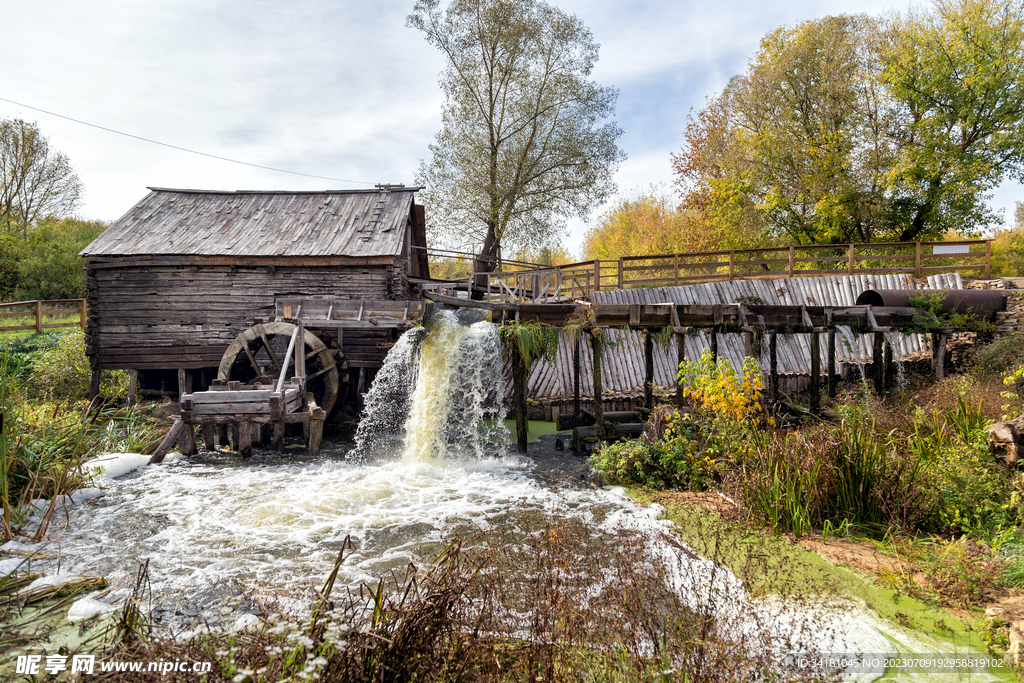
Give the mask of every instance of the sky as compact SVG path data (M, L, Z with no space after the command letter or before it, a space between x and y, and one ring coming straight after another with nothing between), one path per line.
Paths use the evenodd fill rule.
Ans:
M0 0L0 101L0 117L35 121L53 147L68 155L86 190L79 217L115 221L146 195L148 187L230 190L253 189L304 190L365 188L377 183L411 183L440 125L443 96L437 83L444 59L415 30L404 26L414 0L254 0L90 0ZM624 132L619 142L628 157L615 176L621 193L628 195L659 184L672 193L670 154L680 149L687 115L721 90L730 76L742 72L766 31L829 14L864 12L875 15L907 9L907 4L869 0L795 1L718 0L714 1L551 0L552 4L581 18L601 45L600 59L592 75L598 83L619 88L616 120ZM76 123L54 114L210 155L322 178L270 171L177 150ZM563 244L579 256L584 235L604 209L595 206L589 221L571 220ZM997 189L992 205L1011 218L1014 201L1024 200L1024 187L1012 181Z

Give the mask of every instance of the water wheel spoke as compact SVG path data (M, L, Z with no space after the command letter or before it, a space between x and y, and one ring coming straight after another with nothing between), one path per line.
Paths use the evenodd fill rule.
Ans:
M335 369L335 366L328 366L321 369L306 377L307 383L329 372L333 369Z
M275 353L262 325L258 325L258 331L259 337L271 360L274 364L280 373L282 366Z
M259 366L254 357L247 344L242 346L250 363L255 371L257 376L262 374Z

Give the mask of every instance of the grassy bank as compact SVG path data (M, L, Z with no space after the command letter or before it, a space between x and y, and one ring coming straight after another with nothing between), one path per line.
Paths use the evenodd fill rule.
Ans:
M859 598L885 619L938 636L946 630L960 641L1001 654L1007 647L1008 622L981 618L981 610L1024 589L1024 472L989 451L985 431L993 421L1023 414L1021 355L1024 339L1013 336L979 352L973 371L935 384L923 380L882 400L861 389L842 395L819 419L806 416L799 429L778 429L762 407L760 375L755 366L738 372L707 357L681 368L691 406L683 412L664 405L652 417L643 441L609 444L591 459L606 482L629 486L634 498L664 504L688 541L704 549L692 533L708 524L734 525L734 532L747 539L749 553L726 561L742 575L745 558L760 552L798 555L809 585L837 582L839 592ZM796 543L819 550L830 541L855 544L879 560L857 568L869 575L868 582L838 569ZM730 501L710 522L679 505L681 491L696 499L709 495ZM750 576L752 583L769 582L768 578ZM960 627L948 618L949 613L959 616Z
M0 505L3 515L0 521L0 539L8 540L25 528L39 507L33 501L42 501L43 520L32 528L36 539L43 535L58 498L84 485L81 463L99 454L113 452L141 452L151 447L159 435L159 426L143 410L122 408L127 381L126 373L105 373L101 387L101 400L88 402L89 368L80 329L21 336L0 346Z

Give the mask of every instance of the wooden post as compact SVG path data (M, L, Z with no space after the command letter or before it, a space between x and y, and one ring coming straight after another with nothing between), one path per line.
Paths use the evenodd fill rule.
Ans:
M922 279L922 248L920 242L915 242L915 279Z
M604 434L603 387L601 362L602 358L603 336L601 328L597 327L591 331L591 343L593 363L593 380L594 412L596 424L602 434Z
M129 382L127 391L126 406L130 408L135 404L135 399L137 390L138 378L138 370L134 368L130 370L129 377Z
M624 272L623 259L621 256L618 260L618 282L617 287L622 290L625 286L624 281Z
M153 455L150 459L150 464L156 464L162 462L164 458L178 438L185 425L181 420L177 418L173 420L171 428L161 441Z
M600 260L596 259L594 261L594 291L600 291L601 287L601 274L600 270L601 264Z
M944 378L944 367L948 334L944 333L931 333L933 367L935 374L935 380L941 380Z
M272 436L272 444L271 444L275 451L279 452L283 452L284 424L280 422L273 423Z
M231 443L231 449L240 452L242 440L242 427L237 423L233 423L230 425Z
M884 388L886 392L890 391L894 383L894 374L893 351L891 342L886 341L884 348Z
M836 357L836 337L835 330L830 328L828 334L828 352L827 366L828 380L828 395L830 399L835 399L837 392Z
M794 277L795 267L795 246L790 246L788 250L788 277Z
M734 253L730 249L729 254L729 279L730 281L734 279Z
M674 257L674 285L679 286L679 256L677 253Z
M769 392L771 403L777 403L779 399L778 378L777 347L777 338L778 334L776 330L771 330L769 340L769 365L770 367Z
M883 354L884 340L884 334L880 332L874 332L873 363L873 374L875 394L882 395L884 390L884 358Z
M216 431L214 425L210 423L203 423L201 427L202 435L203 435L204 449L211 452L216 450L216 445L215 441Z
M99 391L101 378L101 371L98 369L94 369L91 374L89 394L90 402L99 395Z
M195 454L197 450L195 430L193 424L185 424L178 437L178 449L181 454L187 456Z
M854 275L854 245L850 244L848 247L848 275Z
M216 424L215 426L216 438L222 449L228 449L230 445L228 438L228 426L224 424Z
M581 427L581 405L580 382L580 333L578 329L574 340L573 363L574 399L574 427Z
M527 388L526 363L516 343L512 341L512 360L514 412L517 436L517 451L526 453L528 442L528 429L526 403Z
M820 410L820 333L814 330L811 334L810 354L811 352L810 401L810 409L812 414L818 414Z
M85 331L87 318L86 301L85 299L81 299L79 307L80 323L81 328Z
M719 327L715 326L711 328L710 347L713 359L713 361L717 363L719 353L718 342L718 328Z
M309 434L307 447L308 453L315 455L319 453L322 441L322 433L324 421L323 417L319 419L314 418L309 421Z
M653 393L654 377L653 347L654 343L653 336L649 330L644 330L645 356L645 374L644 393L645 407L649 410L653 410L654 406Z
M42 324L42 301L38 300L35 303L35 329L37 333L42 332L43 329Z
M754 332L743 332L743 337L744 357L755 358L754 349Z
M675 335L677 346L677 356L676 379L676 404L680 409L684 407L684 389L682 381L679 377L679 367L686 361L685 340L685 334L678 332Z
M185 370L180 368L177 370L178 392L179 400L181 395L187 393L186 382L186 375Z
M985 263L984 274L986 279L991 278L991 268L992 246L992 240L985 240Z
M237 450L244 457L249 457L252 453L252 434L251 427L249 423L244 422L238 425L238 436L239 438Z

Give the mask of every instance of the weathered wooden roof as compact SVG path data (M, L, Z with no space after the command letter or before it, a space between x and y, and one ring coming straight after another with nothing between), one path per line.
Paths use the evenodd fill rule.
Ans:
M120 256L154 254L229 256L345 256L360 257L401 255L417 187L365 190L300 192L256 191L208 191L150 188L150 193L81 252L82 256Z
M789 278L773 280L740 280L661 288L645 288L591 292L592 301L600 303L650 304L673 302L691 304L757 303L788 305L852 306L861 292L867 289L915 289L916 283L907 275L846 275L815 278ZM644 345L640 331L609 329L609 343L602 355L602 384L605 392L621 396L642 396L645 372ZM532 399L563 398L573 395L573 346L569 333L561 333L556 362L552 364L542 360L533 364L528 380L528 394ZM790 334L778 336L777 359L779 372L783 374L808 374L810 370L810 334ZM858 363L871 362L873 346L872 334L850 334L841 339L837 334L837 361ZM673 390L678 356L674 337L668 347L654 346L654 377L656 385ZM719 338L719 353L739 370L744 358L743 339L739 334L721 334ZM901 356L928 348L924 335L890 333L896 355ZM593 394L592 353L587 339L581 345L581 393L587 397ZM710 345L710 335L702 330L685 338L686 358L695 359ZM932 275L927 279L929 289L963 289L959 273ZM821 343L821 369L826 367L827 344ZM766 347L758 360L764 372L768 367Z

